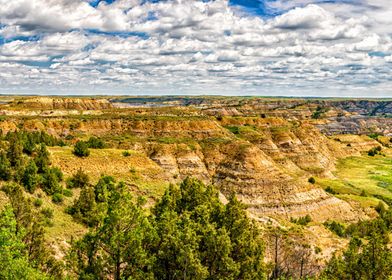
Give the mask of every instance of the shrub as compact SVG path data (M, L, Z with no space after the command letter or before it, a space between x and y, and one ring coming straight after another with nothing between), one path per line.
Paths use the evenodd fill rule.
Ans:
M89 185L89 177L86 173L85 174L81 168L72 176L72 177L67 180L67 187L70 188L83 188Z
M380 135L381 134L375 133L371 133L373 134L369 134L368 136L373 139L376 140L377 140Z
M11 164L7 157L6 153L3 151L1 151L0 154L0 179L6 181L10 180L11 178L12 173L11 172Z
M72 190L68 189L64 189L63 191L63 195L66 197L72 197L73 195L73 194Z
M328 112L329 108L324 108L320 106L318 106L314 112L312 114L311 118L314 119L318 119L322 118L324 113Z
M316 183L316 181L314 177L310 177L308 180L309 183L314 184Z
M325 227L329 229L329 230L333 232L340 237L344 237L345 235L345 226L342 224L338 222L334 221L326 221L324 224Z
M90 150L89 152L88 145L83 141L78 141L75 145L74 147L73 154L79 157L86 157L90 155Z
M329 186L324 190L327 192L334 195L335 194L337 194L337 192Z
M128 151L123 151L122 155L125 157L127 157L131 156L131 153Z
M240 128L236 126L226 126L225 128L227 129L232 133L236 135L240 134Z
M32 160L31 160L24 170L22 175L21 182L27 191L31 193L34 193L35 190L39 181L39 177L37 173L38 171L38 169L34 161Z
M63 202L64 198L62 194L60 193L56 193L52 195L52 201L57 204L59 204Z
M54 168L51 168L46 170L42 177L42 188L46 194L51 195L57 193L61 193L62 191L62 187L59 183L60 180L62 175L59 174L58 169Z
M60 168L56 167L52 167L51 170L57 178L59 182L63 181L64 177L64 176Z
M291 222L297 224L305 226L309 224L312 220L310 216L311 215L305 215L307 216L296 218L298 219L292 218L290 220Z
M384 214L387 210L385 205L381 200L378 205L375 208L375 209L380 215Z
M360 196L365 197L369 196L368 195L366 191L364 190L363 189L360 195Z
M90 137L88 141L86 142L89 148L98 149L102 149L106 147L106 146L105 142L101 139L96 137Z
M49 208L45 208L41 210L41 214L43 215L43 220L45 225L48 226L53 226L53 224L52 220L54 216L54 212L53 209Z
M49 208L44 208L41 210L41 214L45 217L51 219L54 217L54 213L53 209Z
M380 154L381 154L382 149L381 146L376 146L378 147L375 147L369 150L368 152L368 156L374 156Z
M38 198L36 198L33 203L36 208L37 206L37 208L41 206L42 206L43 202L42 199Z
M48 167L50 163L49 154L45 144L41 144L38 149L37 151L37 155L36 155L34 160L36 165L38 169L38 173L44 173L45 171Z

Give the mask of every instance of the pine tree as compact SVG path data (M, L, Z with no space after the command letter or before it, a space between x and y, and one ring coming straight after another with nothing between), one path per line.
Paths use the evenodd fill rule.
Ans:
M47 149L45 144L43 143L38 147L37 152L37 153L34 160L40 174L45 173L46 170L50 164L50 160L49 157L50 155L48 150Z
M7 156L10 162L12 167L14 167L20 164L20 162L22 159L23 149L22 145L17 137L18 136L13 136L9 141L9 148L7 154Z
M148 252L148 248L155 242L154 231L140 205L134 203L130 194L126 189L124 185L120 183L110 193L107 211L103 222L99 227L91 229L89 233L81 240L75 243L71 252L70 259L76 267L76 271L83 279L108 278L117 280L124 279L153 279L152 264L153 260Z
M213 187L205 185L198 180L187 178L179 187L171 186L154 208L153 211L160 240L160 245L157 249L156 275L157 279L261 279L265 277L264 272L263 255L264 249L258 228L247 216L243 205L233 196L228 205L224 206L219 200L219 194Z
M62 193L63 188L60 184L61 178L62 180L62 175L61 170L59 174L59 170L55 168L46 168L44 173L42 176L42 180L41 185L42 183L42 188L45 192L46 194L51 195L52 195L56 193Z
M6 181L10 180L12 175L11 164L6 154L2 149L0 152L0 179Z
M70 188L83 188L88 186L89 184L89 176L80 168L72 177L68 179L67 183L67 187Z
M22 239L22 234L17 231L17 222L14 215L13 210L10 206L6 206L4 210L0 214L0 279L18 280L20 279L33 280L50 279L46 275L37 269L31 266L26 253L26 247Z
M24 170L21 180L22 185L23 185L28 192L33 193L34 193L35 190L39 182L39 177L37 173L38 171L38 169L33 160L30 160L28 164Z
M88 145L83 141L78 141L75 145L74 147L73 154L79 157L88 157L90 154L90 150L89 152Z
M33 267L58 278L62 275L61 265L55 259L52 252L50 251L45 242L45 231L43 227L43 222L40 214L35 211L31 201L24 196L22 189L18 184L8 184L3 189L6 193L10 201L16 223L15 226L15 232L20 238L24 245L24 253L29 262Z

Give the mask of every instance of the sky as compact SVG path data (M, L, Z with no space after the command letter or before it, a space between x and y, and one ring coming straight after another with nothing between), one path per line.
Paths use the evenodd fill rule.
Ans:
M41 94L63 94L196 95L321 96L346 97L392 97L392 6L388 0L118 0L0 0L0 93Z

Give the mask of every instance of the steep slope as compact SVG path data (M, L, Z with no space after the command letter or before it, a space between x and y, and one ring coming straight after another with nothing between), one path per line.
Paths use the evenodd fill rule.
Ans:
M84 99L67 99L34 98L25 100L19 105L25 107L27 103L31 108L74 109L78 108L100 112L99 115L25 118L21 117L9 117L0 124L0 128L5 132L19 128L31 130L45 130L54 135L69 139L70 145L79 139L86 139L92 135L103 137L113 149L113 154L118 149L132 149L141 157L139 163L145 162L151 169L139 168L138 173L146 180L162 180L168 182L176 182L190 175L217 185L226 196L234 192L247 204L254 215L260 218L267 216L288 219L309 214L316 222L338 217L342 220L351 221L363 217L362 213L356 213L350 204L326 193L323 189L309 183L307 178L314 176L332 178L337 159L358 154L379 144L375 141L363 138L326 137L315 125L329 124L329 121L308 120L309 116L316 108L316 104L301 100L268 100L261 103L259 99L229 100L212 99L208 107L203 99L198 101L204 113L223 112L218 118L206 116L195 116L195 109L181 111L158 108L151 111L144 109L139 111L124 109L103 113L99 110L107 108L108 100L104 101ZM111 159L103 156L91 160L87 165L95 165L98 173L103 172L127 174L124 178L131 177L127 172L132 164L126 160L114 159L118 164L110 164L114 169L104 167ZM56 163L74 172L76 166L83 166L83 162L73 164L72 156L68 150L68 155L57 152ZM264 112L257 116L223 116L228 115L247 114L252 115ZM329 116L335 116L338 109L329 111Z

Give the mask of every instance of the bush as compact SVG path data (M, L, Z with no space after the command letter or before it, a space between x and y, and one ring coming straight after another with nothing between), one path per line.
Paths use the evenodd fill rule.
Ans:
M329 108L324 108L320 106L318 106L314 112L312 114L311 118L314 119L319 119L323 117L324 113L328 112L329 110Z
M57 178L59 182L63 181L64 177L64 176L60 168L56 167L52 167L51 170Z
M42 199L38 198L36 198L33 203L36 208L37 206L37 208L41 206L42 206L43 202Z
M36 165L38 169L38 173L44 173L45 171L48 167L50 163L49 154L45 144L41 144L38 148L37 153L34 159Z
M387 210L386 205L385 207L385 202L384 204L381 200L378 205L375 208L376 211L381 215L383 215Z
M54 216L54 212L53 209L49 208L45 208L41 210L41 214L43 215L43 221L46 226L53 226L53 224L52 220Z
M89 148L98 149L102 149L106 147L106 146L105 142L101 139L96 137L90 137L88 141L86 142Z
M51 219L54 217L54 213L53 209L49 208L44 208L41 210L41 214L45 217Z
M46 170L42 177L42 188L46 194L51 195L62 192L62 187L59 183L59 182L62 177L62 173L59 173L59 170L56 168L51 168Z
M382 136L380 134L376 133L371 133L373 134L369 134L368 136L373 139L376 140L377 140L379 136Z
M52 201L57 204L59 204L63 202L64 198L62 194L60 193L56 193L52 195Z
M32 160L31 160L24 170L21 178L21 182L22 184L28 192L33 193L34 193L35 190L39 181L39 177L37 173L38 171L38 169L34 161Z
M66 197L72 197L73 195L73 194L72 190L68 189L64 189L63 191L63 195Z
M310 216L311 215L305 215L307 216L296 218L298 219L292 218L290 220L291 222L297 224L305 226L309 224L312 220Z
M329 230L333 232L340 237L344 237L345 235L345 226L338 222L334 221L330 222L331 221L328 221L324 223L324 226L329 229Z
M7 157L6 153L3 151L1 151L0 154L0 179L6 181L10 180L12 175L11 164Z
M85 174L81 168L72 176L72 177L67 180L67 187L70 188L83 188L89 185L89 177L86 173Z
M309 183L314 184L316 183L316 181L314 177L310 177L308 180Z
M90 155L90 150L89 152L88 145L85 143L87 142L79 141L75 144L73 152L73 154L79 157L86 157Z
M368 152L368 156L373 156L381 154L382 149L381 146L376 146L378 147L375 147L369 150Z
M232 133L236 135L240 134L240 128L236 126L226 126L225 128L227 129Z
M127 157L131 156L131 153L128 151L123 151L122 155L125 157Z
M337 192L329 186L324 190L327 192L334 195L335 194L337 194Z

